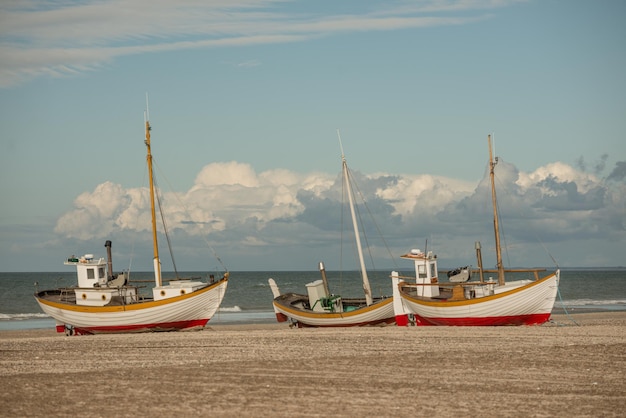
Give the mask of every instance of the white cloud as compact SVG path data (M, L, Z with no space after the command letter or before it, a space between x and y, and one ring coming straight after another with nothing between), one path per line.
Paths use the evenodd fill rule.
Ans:
M203 168L196 178L194 187L192 190L200 188L223 185L240 185L246 187L254 187L258 186L258 180L256 174L251 166L247 164L238 163L233 161L228 163L212 163Z
M191 189L182 193L165 193L164 199L169 227L190 236L200 235L211 239L221 248L234 248L259 254L266 250L274 253L296 248L313 252L329 251L341 234L341 178L323 173L300 174L281 169L256 173L250 165L234 162L209 164L202 169ZM561 163L548 164L530 173L521 172L513 165L501 160L496 168L499 201L506 240L514 256L527 257L542 243L603 239L623 242L626 237L623 204L626 197L626 185L608 183ZM487 249L492 239L490 190L486 177L477 184L459 180L427 175L353 174L385 239L392 238L402 251L423 242L427 238L436 245L439 253L451 259L472 257L474 240L483 240ZM126 231L146 231L150 229L146 189L130 189L108 182L76 197L74 209L59 218L56 228L57 234L86 241L119 235Z
M450 179L438 176L426 175L420 175L416 176L403 176L395 183L386 188L379 188L376 193L382 199L388 201L395 208L395 213L404 217L408 217L417 212L436 212L449 203L456 201L472 192L475 185L469 182Z
M402 1L357 5L353 14L329 15L314 9L298 13L291 6L289 14L281 8L285 4L284 0L184 1L150 1L94 0L79 3L48 1L10 1L0 3L0 86L7 88L41 76L68 76L102 67L120 56L174 50L274 43L295 42L342 32L392 30L435 26L464 24L489 17L461 14L465 12L490 10L516 1L434 1L411 6ZM246 67L260 64L255 59L243 63Z
M576 183L580 192L585 193L598 184L599 180L597 177L591 174L579 171L568 165L560 162L555 162L539 168L531 173L520 173L517 184L524 189L530 188L552 177L559 182L571 182ZM550 194L554 192L545 187L540 187L542 193Z
M121 203L128 200L125 199L126 193L121 186L110 182L106 182L97 186L93 193L85 192L78 196L74 203L77 208L63 215L58 221L54 232L60 233L68 237L83 239L88 239L94 236L105 236L112 232L115 228L115 221L119 209L124 205Z

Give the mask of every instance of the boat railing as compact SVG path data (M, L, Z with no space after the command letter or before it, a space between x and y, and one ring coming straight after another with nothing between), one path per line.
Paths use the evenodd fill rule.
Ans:
M492 282L486 281L482 282L478 281L466 282L446 282L424 283L420 283L404 282L400 283L400 287L409 287L432 286L447 287L451 287L462 286L460 287L469 286L479 286L494 285L498 283L495 281L490 281ZM414 279L414 277L404 277L410 279L410 278ZM404 278L401 275L400 278Z
M504 269L504 273L533 273L535 280L540 280L539 272L544 272L548 270L545 268L523 268L519 269ZM498 269L482 269L483 273L498 273ZM480 269L474 269L471 273L480 273Z
M489 281L457 282L441 282L437 280L432 283L418 283L415 285L424 286L429 286L433 285L442 286L453 286L457 284L470 285L474 285L489 284ZM535 281L540 280L539 273L547 271L547 268L522 268L520 269L504 269L504 273L533 273ZM414 276L398 276L398 278L405 280L414 280L417 278ZM482 272L485 273L498 273L498 269L483 269ZM478 269L472 269L470 273L478 273L481 271ZM412 284L416 283L410 283L404 282L403 285Z

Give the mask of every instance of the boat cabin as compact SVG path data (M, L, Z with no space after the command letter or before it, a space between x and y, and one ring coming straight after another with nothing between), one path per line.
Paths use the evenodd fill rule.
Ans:
M95 260L93 254L87 254L79 258L73 256L67 259L64 263L66 265L75 265L77 273L78 285L74 290L77 305L88 306L104 306L112 303L121 304L128 304L137 302L138 298L137 288L122 286L126 281L123 272L116 276L107 274L107 263L103 257ZM114 279L109 281L109 277Z
M437 258L430 250L427 254L418 249L412 249L409 253L401 256L401 258L413 260L415 265L416 284L420 284L423 286L416 286L417 296L434 298L439 297L438 275L437 264Z
M76 266L78 281L78 287L89 288L106 285L107 279L106 264L107 264L104 258L99 258L98 260L94 260L93 254L87 254L79 258L73 256L67 259L64 265L72 265Z

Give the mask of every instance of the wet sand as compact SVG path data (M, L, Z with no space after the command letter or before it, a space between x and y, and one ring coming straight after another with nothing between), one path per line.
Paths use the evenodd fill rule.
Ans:
M601 312L553 316L553 322L541 326L519 327L394 327L338 329L291 329L285 324L247 325L221 325L194 332L66 337L51 330L0 331L0 416L117 416L209 416L232 417L397 416L566 417L623 416L626 403L626 312Z

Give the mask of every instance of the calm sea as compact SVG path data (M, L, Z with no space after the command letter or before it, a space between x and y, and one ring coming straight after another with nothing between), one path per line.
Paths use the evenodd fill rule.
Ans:
M209 324L242 323L269 323L275 320L272 305L272 294L268 284L268 278L274 278L282 291L305 293L305 284L320 278L320 273L316 271L278 272L231 272L227 291L220 309ZM21 329L54 328L54 321L42 313L33 296L36 287L41 290L76 285L75 271L53 273L0 273L0 330ZM573 313L595 310L626 310L626 269L562 269L559 293L553 313ZM327 271L331 293L354 297L362 295L361 281L359 272L337 272ZM368 273L374 296L391 294L391 282L389 278L390 271L376 271ZM132 272L131 280L153 280L153 274L149 272ZM183 275L206 278L208 273L191 272ZM164 273L164 278L173 278L173 273ZM148 291L153 283L143 283ZM405 271L406 276L413 273Z

